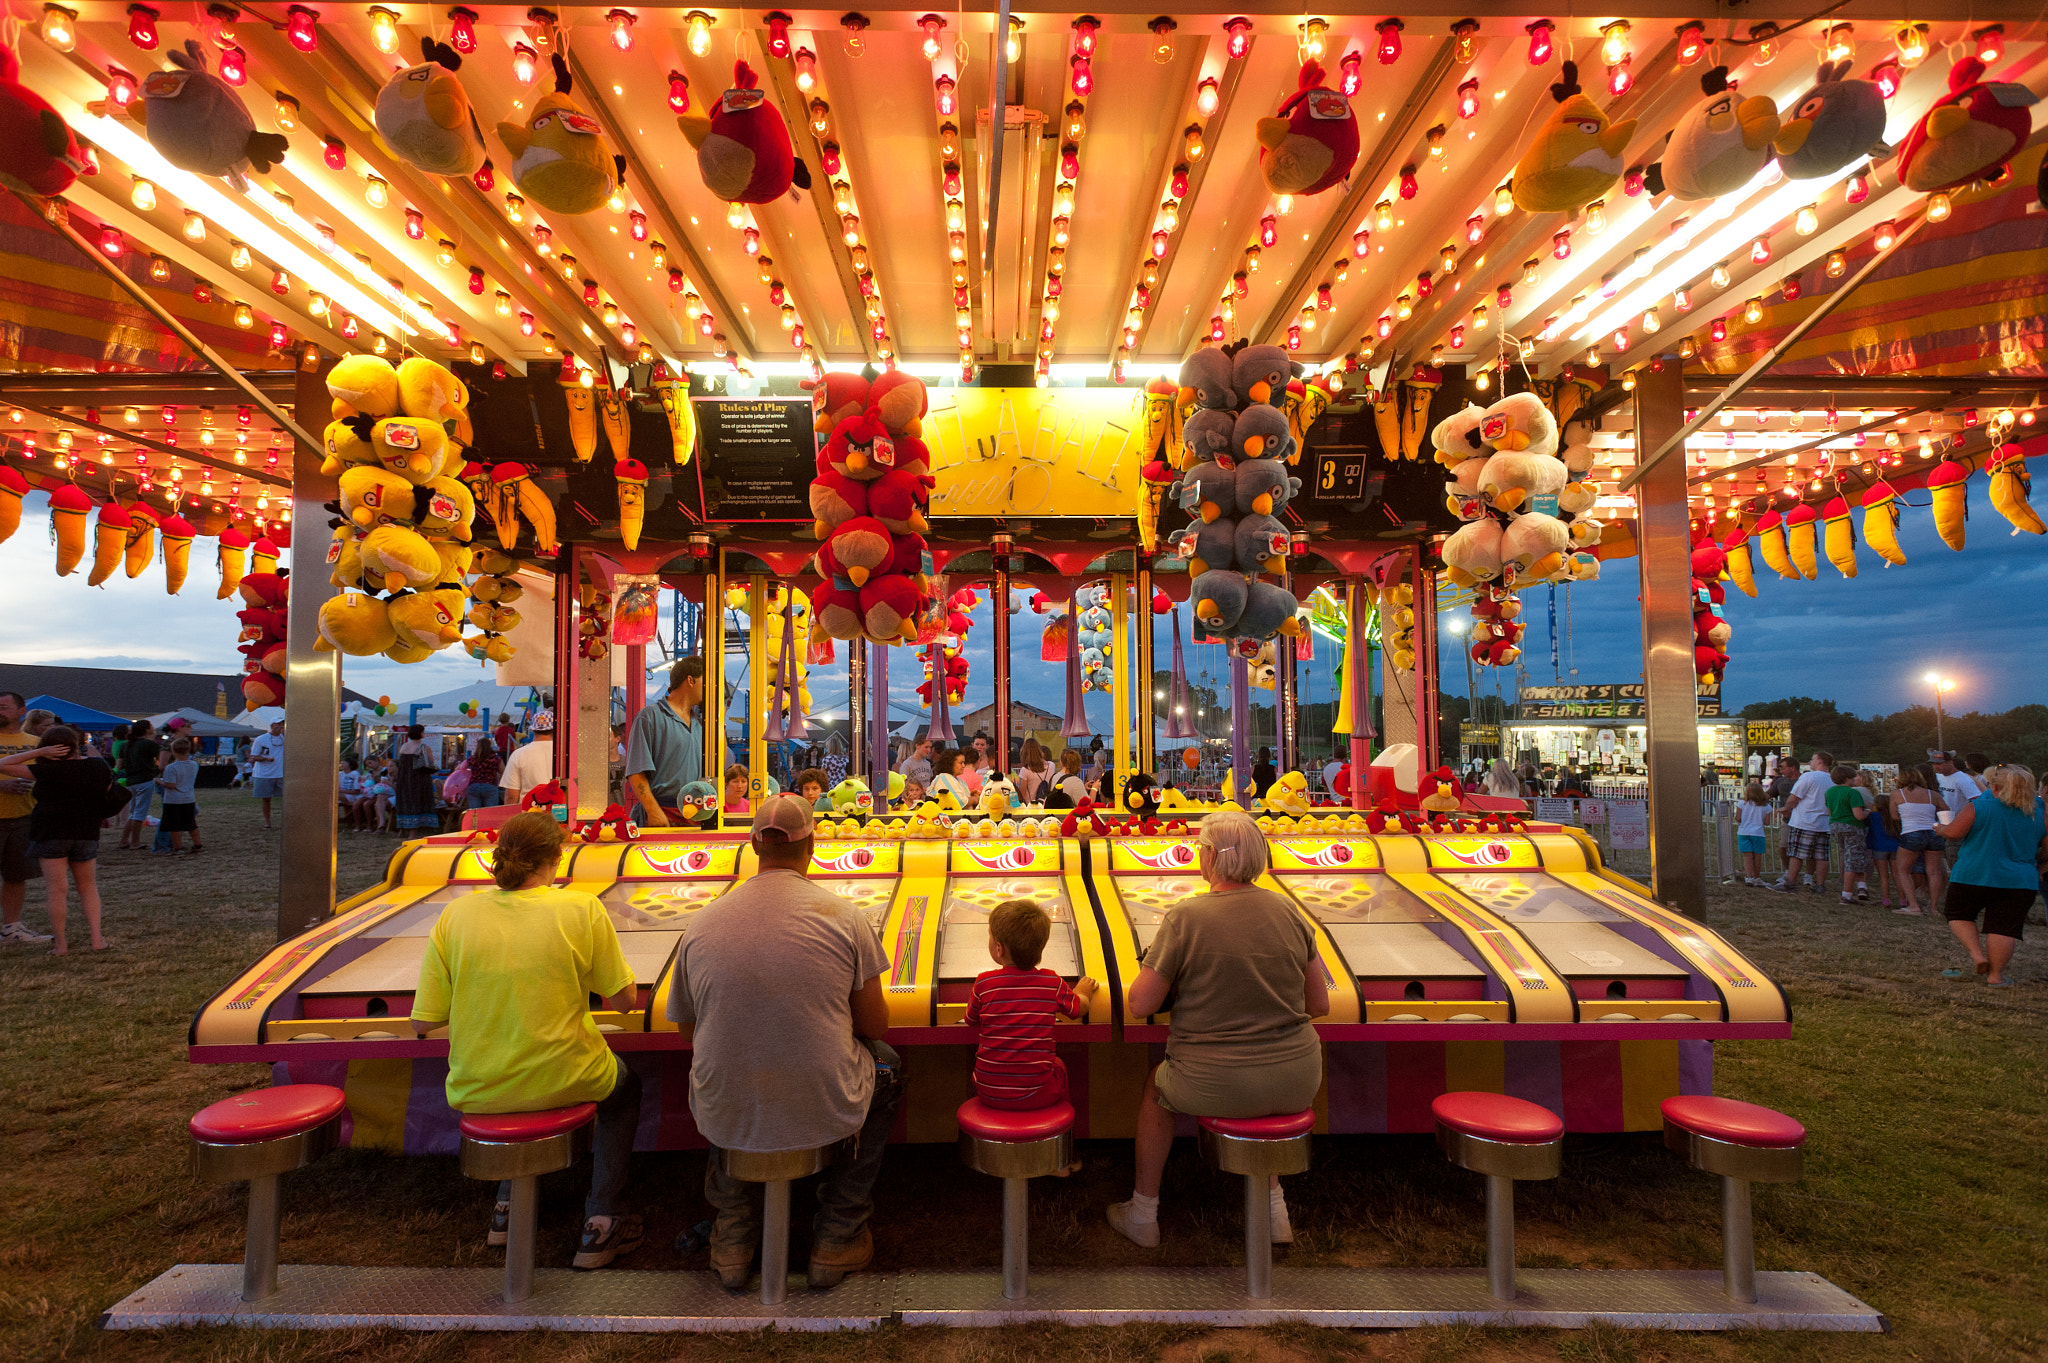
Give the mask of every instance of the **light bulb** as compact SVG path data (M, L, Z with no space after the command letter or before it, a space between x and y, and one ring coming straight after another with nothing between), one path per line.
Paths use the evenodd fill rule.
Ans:
M1024 21L1014 15L1010 18L1005 47L1005 57L1008 64L1015 65L1021 59L1021 39L1024 28Z
M1388 201L1382 200L1375 206L1374 215L1374 229L1382 233L1390 231L1394 225L1392 206Z
M515 78L521 86L531 86L536 79L538 72L538 54L535 49L525 43L521 42L513 45L512 61Z
M1631 55L1628 40L1630 25L1626 20L1616 20L1602 29L1601 59L1603 64L1612 67L1627 61Z
M310 54L318 49L318 13L304 6L294 5L287 12L286 35L292 46L301 53Z
M1379 64L1389 67L1398 61L1402 53L1401 35L1404 25L1398 18L1388 18L1380 21L1375 25L1377 40L1375 47L1375 57ZM1320 59L1322 53L1322 44L1319 38L1308 51L1309 56ZM1308 26L1312 29L1321 24L1321 20L1310 20Z
M399 44L398 23L399 16L390 10L377 5L368 10L372 42L379 52L388 55L395 53Z
M74 11L55 4L46 4L39 30L42 40L56 52L68 54L74 50L77 36L77 15Z
M131 190L131 204L135 209L145 212L154 210L157 205L157 197L154 185L146 179L137 178L133 183Z
M1927 58L1929 50L1925 25L1907 23L1898 28L1893 35L1899 62L1904 69L1912 70Z
M370 206L381 209L387 206L389 201L389 190L386 181L376 176L371 176L366 179L365 197Z
M1151 21L1148 26L1151 33L1150 54L1155 63L1164 65L1171 62L1175 54L1173 33L1178 26L1173 19L1162 16Z
M1494 193L1494 210L1496 215L1504 216L1515 208L1511 183L1499 186Z
M1479 112L1480 104L1478 91L1479 83L1476 78L1471 78L1460 84L1457 91L1458 111L1462 118L1471 119Z
M1760 298L1751 298L1745 303L1743 313L1745 322L1751 325L1755 325L1761 322L1764 314L1763 304Z
M232 86L238 87L244 84L247 78L247 56L240 46L227 46L222 49L218 63L218 72L222 80Z
M1926 202L1926 215L1929 223L1939 223L1947 220L1951 213L1952 207L1950 199L1946 192L1937 192L1930 195Z
M816 58L808 47L797 49L792 60L794 81L799 91L807 95L811 92L817 81Z
M1202 135L1202 128L1198 125L1191 125L1184 131L1184 153L1189 161L1199 160L1205 152Z
M1607 222L1603 200L1595 200L1586 208L1586 229L1590 234L1597 235L1605 231Z
M1206 118L1214 115L1220 104L1220 88L1217 80L1212 77L1203 79L1199 84L1195 103L1198 114Z
M1720 262L1715 265L1710 272L1710 281L1714 288L1720 289L1728 287L1731 281L1731 275L1726 262Z
M606 205L608 211L615 214L621 214L626 212L628 205L621 186L615 185L607 200Z
M1826 258L1825 271L1828 278L1840 278L1846 271L1847 262L1845 252L1838 250L1829 252Z
M1550 19L1539 19L1524 27L1528 36L1527 61L1530 66L1541 66L1547 63L1553 51L1553 34L1556 26Z
M1340 60L1341 77L1340 82L1340 90L1348 98L1356 97L1362 85L1362 69L1363 53L1355 48L1346 52Z
M253 255L249 248L243 243L237 241L232 243L230 262L232 267L238 270L246 270L250 268L253 262Z
M1873 232L1873 243L1877 250L1882 251L1888 250L1893 244L1896 238L1894 222L1886 221L1878 225Z
M687 44L692 54L701 57L709 53L712 43L711 31L715 21L711 15L699 10L694 10L686 14L685 21ZM865 27L865 19L860 26Z
M1854 54L1854 37L1852 25L1845 23L1831 26L1827 31L1825 39L1826 56L1830 63L1851 60Z
M1524 263L1521 279L1522 286L1531 288L1536 287L1540 279L1539 268L1539 259L1531 258Z

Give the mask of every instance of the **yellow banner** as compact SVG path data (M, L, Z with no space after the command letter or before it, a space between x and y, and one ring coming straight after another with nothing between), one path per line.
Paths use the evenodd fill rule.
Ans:
M933 516L1129 516L1138 515L1141 481L1140 390L999 388L933 391L933 407L923 423L923 438L933 453L932 472L937 481L930 510Z

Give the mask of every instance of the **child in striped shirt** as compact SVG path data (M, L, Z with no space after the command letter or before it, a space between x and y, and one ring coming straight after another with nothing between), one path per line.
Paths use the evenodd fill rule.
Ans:
M990 913L988 952L1000 967L976 977L964 1021L980 1028L974 1073L976 1093L990 1107L1011 1110L1041 1109L1065 1099L1069 1090L1065 1065L1056 1055L1052 1032L1058 1016L1080 1017L1087 1009L1099 985L1085 975L1071 988L1054 972L1037 965L1050 934L1050 917L1036 903L1020 899L1003 902Z

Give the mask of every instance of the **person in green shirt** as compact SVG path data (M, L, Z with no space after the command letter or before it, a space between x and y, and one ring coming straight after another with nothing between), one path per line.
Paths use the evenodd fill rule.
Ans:
M1868 901L1867 878L1871 868L1871 855L1864 823L1871 815L1871 805L1864 791L1851 784L1859 770L1848 762L1834 765L1830 773L1834 784L1822 794L1828 815L1831 839L1842 868L1841 902ZM1824 887L1826 867L1822 866L1818 878ZM1851 892L1852 879L1855 887L1853 898Z
M597 994L606 1008L624 1012L639 1006L634 977L603 904L594 895L553 886L567 834L552 817L537 811L515 816L501 828L491 861L496 888L466 895L446 905L427 940L410 1020L422 1036L445 1024L449 1043L448 1102L457 1112L487 1114L541 1111L586 1102L597 1103L592 1181L575 1268L596 1269L638 1247L643 1234L641 1217L623 1213L621 1201L641 1105L640 1079L608 1048L587 1004ZM511 1188L500 1183L489 1244L502 1246L508 1238Z

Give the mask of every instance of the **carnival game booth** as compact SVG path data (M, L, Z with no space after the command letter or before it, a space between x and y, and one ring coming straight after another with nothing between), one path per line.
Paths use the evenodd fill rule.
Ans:
M1054 961L1109 985L1067 1041L1083 1136L1121 1134L1162 1022L1121 1016L1120 993L1193 861L1190 801L1134 810L1127 797L1163 751L1229 750L1223 800L1250 789L1249 690L1271 679L1282 770L1300 754L1297 637L1342 643L1334 713L1355 773L1347 809L1315 808L1289 783L1258 805L1278 851L1270 879L1314 925L1333 1000L1320 1131L1427 1130L1449 1090L1529 1095L1573 1131L1647 1130L1710 1090L1713 1040L1787 1034L1783 995L1700 919L1698 690L1741 661L1735 621L1760 584L1904 559L1895 529L1922 491L1952 550L1973 490L2017 531L2042 532L2026 494L2042 348L2038 15L1994 3L1965 22L1868 10L1704 20L1421 12L1376 17L294 6L278 11L49 4L0 74L10 115L0 249L27 302L7 403L0 535L47 513L60 574L187 588L194 539L211 539L218 599L237 605L249 708L282 705L296 735L330 732L351 657L410 663L459 646L506 685L553 684L562 816L579 826L560 879L598 892L631 944L638 1006L599 1022L649 1084L652 1145L688 1145L688 1037L659 1024L669 961L693 911L751 872L743 830L641 833L602 802L615 653L637 684L668 593L686 616L743 615L744 668L714 628L687 635L721 684L746 675L744 751L708 724L703 771L741 760L762 794L768 744L806 733L813 646L845 649L855 781L819 843L818 868L876 920L890 955L891 1028L911 1067L906 1140L949 1140L972 1046L958 1015L991 897L1021 888L1057 909ZM403 1035L419 941L443 903L489 876L481 829L408 843L376 889L338 904L333 881L335 747L294 740L287 803L278 946L199 1010L190 1055L336 1086L341 1137L381 1148L451 1149L438 1040ZM1524 591L1632 570L1644 607L1643 755L1656 853L1648 887L1615 878L1581 838L1461 792L1436 752L1439 602L1464 610L1476 669L1516 662ZM1066 738L1085 733L1088 692L1110 697L1108 810L882 809L892 710L918 691L941 738L977 609L993 642L997 751L1009 752L1012 592L1063 618ZM1155 667L1164 620L1229 655L1226 741L1188 747L1183 666Z

